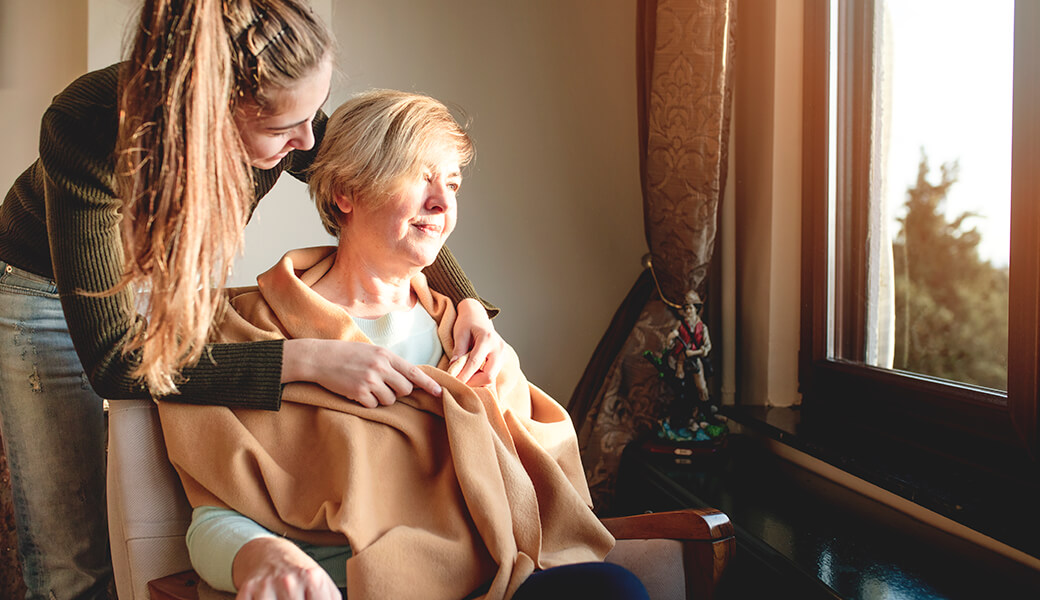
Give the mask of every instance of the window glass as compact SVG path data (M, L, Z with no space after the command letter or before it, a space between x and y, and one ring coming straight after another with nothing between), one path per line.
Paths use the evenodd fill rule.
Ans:
M832 294L857 294L864 307L845 310L844 315L864 324L854 338L855 351L834 343L834 355L868 364L1005 391L1007 387L1008 310L1014 3L1010 0L877 0L867 20L871 30L856 32L867 41L846 48L859 53L852 63L839 62L831 68L860 68L868 84L859 87L837 72L836 112L856 110L865 129L841 126L853 117L838 118L838 131L852 131L848 139L837 135L838 165L837 204L866 202L867 209L845 208L856 216L844 219L859 230L837 243L851 245L846 254L866 265L862 268L845 267L845 280L866 280L854 286L841 285L841 276ZM846 18L846 27L861 27L864 19ZM841 98L841 94L860 94L859 103ZM838 305L853 306L858 299L842 298ZM855 179L848 170L867 169ZM855 146L867 160L856 160Z

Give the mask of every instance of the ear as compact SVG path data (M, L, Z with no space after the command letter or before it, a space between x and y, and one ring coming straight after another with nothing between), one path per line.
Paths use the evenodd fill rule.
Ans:
M333 196L335 204L342 214L346 215L352 213L354 206L354 201L353 194L345 194L341 192L335 192Z

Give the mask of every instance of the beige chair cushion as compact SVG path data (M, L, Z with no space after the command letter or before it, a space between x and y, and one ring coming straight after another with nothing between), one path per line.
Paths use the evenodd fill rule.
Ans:
M167 459L156 407L153 402L142 400L109 401L109 439L107 481L109 530L112 556L117 592L120 600L147 600L147 581L191 569L184 537L191 520L191 510L174 469Z
M605 560L622 566L633 572L643 583L651 600L680 600L686 597L686 589L683 560L683 549L681 541L669 539L635 539L631 540L619 540L612 551L608 554Z

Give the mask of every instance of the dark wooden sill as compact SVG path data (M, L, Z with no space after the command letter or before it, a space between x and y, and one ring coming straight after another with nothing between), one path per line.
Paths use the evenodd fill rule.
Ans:
M619 478L616 511L629 513L692 506L711 506L728 514L736 531L737 549L730 567L719 586L716 600L754 597L843 598L937 598L1040 597L1040 572L921 522L778 457L766 448L760 435L732 435L727 449L715 456L691 458L684 464L652 457L631 448L625 453Z
M943 454L936 453L909 440L880 431L839 424L822 419L808 420L802 418L802 411L796 407L728 406L723 411L732 419L755 432L781 442L923 507L1032 556L1040 559L1040 481L1035 472L1023 468L1007 473L998 473Z

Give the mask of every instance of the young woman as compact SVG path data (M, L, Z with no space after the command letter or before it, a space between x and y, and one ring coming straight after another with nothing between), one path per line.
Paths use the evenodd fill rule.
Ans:
M416 387L438 394L439 386L415 366L364 345L312 339L235 344L205 344L233 258L241 248L244 226L256 205L284 171L303 180L324 131L325 116L319 109L328 96L334 53L333 38L304 0L145 0L129 61L81 77L55 98L42 121L39 159L17 179L0 208L0 427L11 471L23 572L30 598L105 598L110 577L105 519L104 424L101 398L157 397L278 410L282 383L307 380L359 402L387 404ZM463 354L459 375L477 382L493 379L502 345L471 285L447 252L429 271L432 285L457 303L461 318L453 333Z

